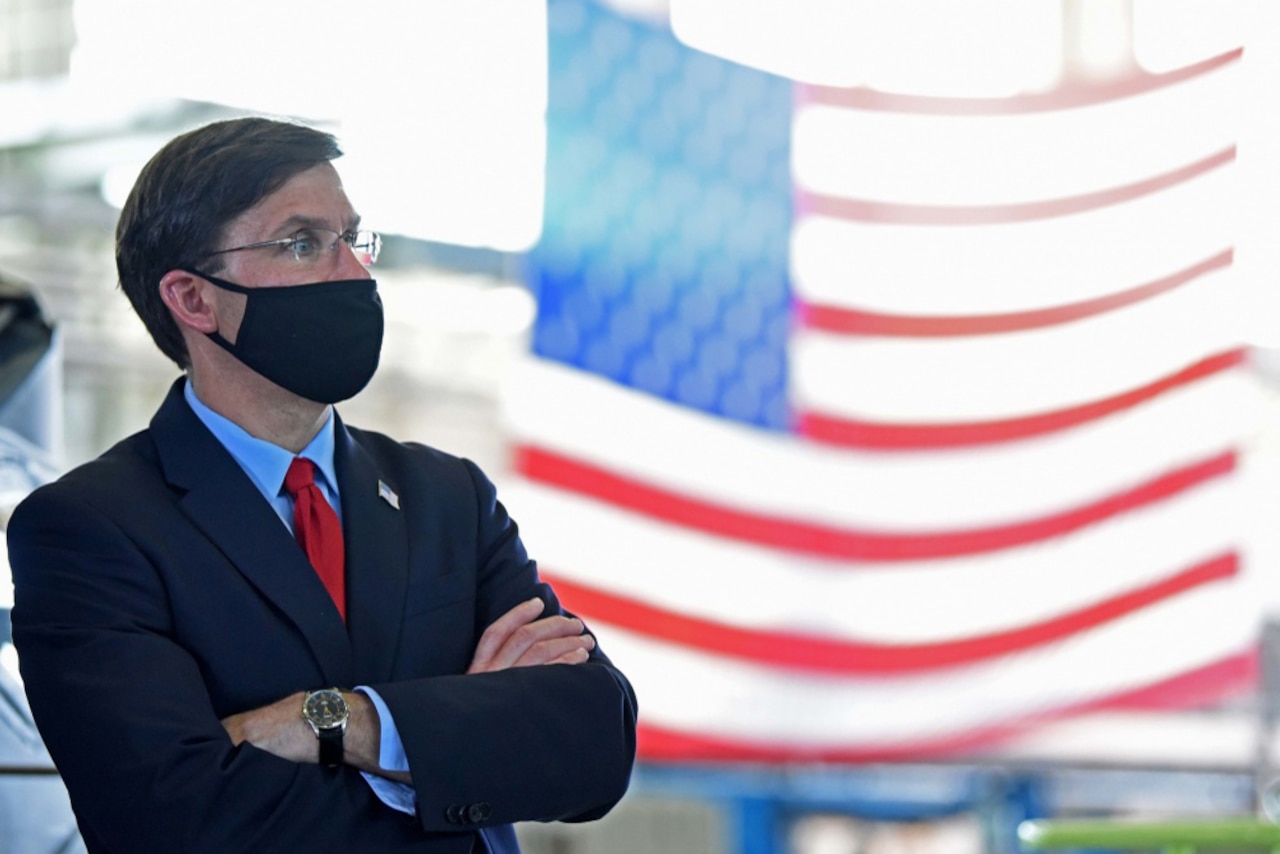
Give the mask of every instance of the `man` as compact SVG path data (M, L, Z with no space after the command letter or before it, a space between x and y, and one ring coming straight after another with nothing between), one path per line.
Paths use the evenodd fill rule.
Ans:
M67 785L90 852L309 851L515 852L514 820L592 820L606 813L625 792L634 755L636 705L630 687L536 572L490 482L468 461L344 425L330 405L358 393L376 368L383 324L375 284L368 271L381 243L363 230L330 161L341 155L332 136L294 124L251 118L212 124L174 139L143 169L117 228L117 263L122 287L158 346L184 370L147 429L28 497L11 518L8 537L15 584L14 633L27 692L43 737Z

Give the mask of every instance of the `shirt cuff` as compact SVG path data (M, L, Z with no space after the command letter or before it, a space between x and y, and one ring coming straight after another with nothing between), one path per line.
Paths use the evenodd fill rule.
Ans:
M401 738L392 716L384 701L375 690L367 686L357 686L354 690L366 695L374 705L380 724L379 766L386 771L408 772L410 768ZM412 786L362 771L362 775L377 797L386 805L398 811L412 815L416 814L416 794Z

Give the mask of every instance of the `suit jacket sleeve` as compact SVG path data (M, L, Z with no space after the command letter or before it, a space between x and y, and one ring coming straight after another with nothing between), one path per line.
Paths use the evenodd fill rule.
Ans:
M518 820L588 821L606 813L625 793L635 753L636 700L630 686L597 645L586 664L513 668L499 672L473 675L453 674L373 685L386 702L400 731L414 781L421 824L426 831L456 829L459 824L498 825ZM464 460L475 522L476 634L469 643L473 650L480 631L516 604L538 595L545 603L544 615L564 612L552 589L538 579L536 568L523 549L516 527L497 498L493 486L474 465Z

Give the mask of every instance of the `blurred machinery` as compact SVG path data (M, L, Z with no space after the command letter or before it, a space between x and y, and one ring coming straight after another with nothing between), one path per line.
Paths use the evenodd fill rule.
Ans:
M37 486L56 477L61 430L60 352L55 327L46 317L29 287L0 275L0 521L5 521L20 499ZM41 741L23 692L11 635L12 590L7 561L0 561L0 841L0 849L35 853L83 851L66 792Z

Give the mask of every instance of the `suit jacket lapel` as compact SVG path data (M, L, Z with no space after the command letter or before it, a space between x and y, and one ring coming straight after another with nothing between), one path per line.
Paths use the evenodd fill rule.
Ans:
M348 626L358 679L369 682L389 678L397 652L408 580L408 533L404 513L381 495L383 484L394 493L399 492L389 473L380 471L374 458L353 436L339 419L335 422L335 466L342 498L346 561L347 613Z
M166 480L187 492L178 505L189 518L260 592L271 601L296 625L313 651L327 684L346 686L353 684L352 650L341 617L307 559L243 470L193 413L183 399L181 379L172 388L150 426Z

